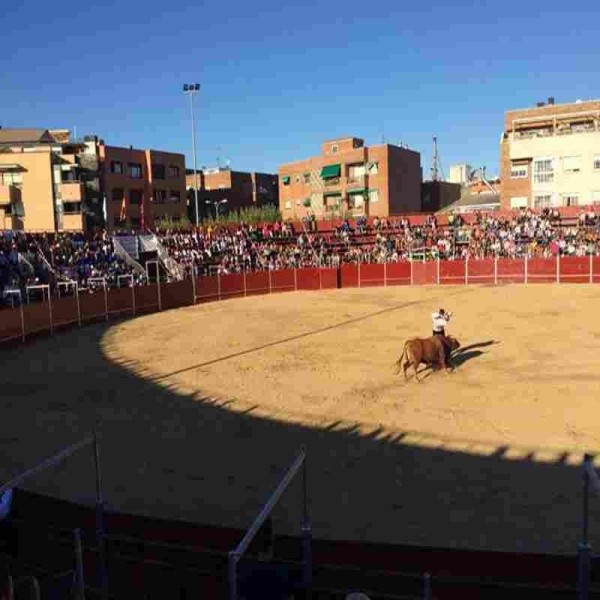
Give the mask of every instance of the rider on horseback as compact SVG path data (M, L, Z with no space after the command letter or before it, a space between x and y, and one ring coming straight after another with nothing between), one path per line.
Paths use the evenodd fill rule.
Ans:
M450 349L446 340L445 331L445 326L449 321L453 313L446 312L444 308L440 308L439 311L432 313L433 332L433 336L440 337L440 340L443 344L446 362L448 361L450 353Z

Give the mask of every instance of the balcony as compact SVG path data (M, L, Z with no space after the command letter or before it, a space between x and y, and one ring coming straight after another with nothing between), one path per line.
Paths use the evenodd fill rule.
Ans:
M83 183L76 181L71 182L61 183L58 187L59 195L63 202L81 202L83 197Z
M9 185L0 185L0 205L6 205L16 203L21 201L21 190L19 186L15 184Z

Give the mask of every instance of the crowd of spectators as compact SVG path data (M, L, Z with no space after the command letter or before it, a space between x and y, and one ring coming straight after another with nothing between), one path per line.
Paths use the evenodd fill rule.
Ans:
M507 258L600 255L600 216L591 211L581 213L578 218L565 221L555 209L545 209L539 213L524 209L509 216L476 213L467 221L460 215L451 215L442 227L433 214L415 224L408 218L375 218L369 223L365 217L343 222L338 228L321 231L315 218L307 218L298 224L298 230L290 223L280 222L258 226L241 223L234 227L201 227L188 231L165 231L158 234L158 238L171 257L181 265L186 276L223 274L247 271L341 265L345 263L380 263L416 259L474 260L492 257ZM24 290L27 285L46 284L56 287L59 282L76 281L81 289L90 289L92 280L104 279L109 287L122 284L122 275L132 275L131 283L142 283L144 275L117 254L112 237L102 230L90 235L80 233L34 234L15 232L0 232L0 299L8 289Z

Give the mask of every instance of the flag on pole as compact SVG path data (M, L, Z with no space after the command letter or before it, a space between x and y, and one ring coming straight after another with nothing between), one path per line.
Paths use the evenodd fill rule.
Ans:
M126 220L126 203L125 196L124 194L122 201L120 212L120 221L122 222Z

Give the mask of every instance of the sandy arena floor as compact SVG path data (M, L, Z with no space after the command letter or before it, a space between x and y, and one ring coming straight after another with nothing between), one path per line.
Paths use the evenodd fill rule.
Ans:
M97 419L102 423L104 481L109 506L133 512L246 527L301 444L309 451L309 482L314 535L325 538L548 552L574 552L579 538L581 472L578 467L584 451L595 451L600 443L598 355L600 351L600 323L596 316L600 289L589 286L540 286L379 288L296 293L233 300L142 317L112 326L84 328L1 356L0 379L7 382L0 422L0 438L12 462L0 466L2 477L75 439ZM430 313L441 305L455 313L448 330L463 343L453 374L427 371L422 384L395 374L393 366L407 337L430 334ZM89 463L81 457L52 475L41 475L30 487L85 501L94 494ZM276 511L276 531L297 532L298 490L293 488ZM600 498L591 500L592 542L600 546Z

